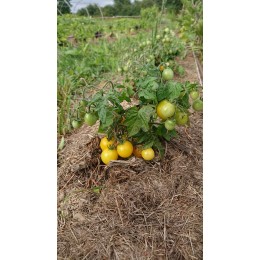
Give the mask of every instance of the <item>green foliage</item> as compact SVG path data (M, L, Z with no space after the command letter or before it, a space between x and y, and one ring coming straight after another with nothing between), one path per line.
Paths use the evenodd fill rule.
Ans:
M157 17L159 11L157 6L153 5L152 7L146 8L141 10L141 18L145 21L155 21L155 17Z
M70 0L58 0L57 3L57 14L60 15L67 14L71 13L71 9L70 9L72 5L71 6Z
M87 7L82 8L77 11L77 14L83 16L101 16L100 10L97 4L90 4L86 6Z
M195 52L199 54L200 59L202 60L203 52L203 4L202 0L188 1L190 0L182 0L183 4L183 7L177 19L180 33L180 38L190 46Z

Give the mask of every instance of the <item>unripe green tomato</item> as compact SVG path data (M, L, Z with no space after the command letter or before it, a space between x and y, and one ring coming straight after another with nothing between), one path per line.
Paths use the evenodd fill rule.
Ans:
M176 125L176 121L171 119L167 119L164 124L166 129L169 130L169 131L174 129Z
M159 117L163 120L165 120L173 116L175 112L176 106L167 100L166 99L161 101L160 101L156 108L156 112Z
M187 124L189 119L188 114L186 112L178 111L175 114L175 118L177 125L182 126Z
M86 107L87 105L87 101L85 100L81 100L80 103L81 108L82 107Z
M198 99L194 101L192 106L195 111L202 111L203 109L203 101L199 99Z
M190 94L190 95L193 100L196 100L199 96L199 92L197 91L192 91Z
M72 122L72 126L74 129L78 129L81 125L81 122L78 120L73 120Z
M84 117L84 119L85 123L89 126L93 126L96 122L98 119L97 115L93 113L86 113Z
M128 68L129 67L125 66L123 67L123 71L128 72Z
M169 68L167 68L163 70L162 75L163 80L169 81L167 80L172 80L174 75L173 71Z
M169 31L169 28L165 28L164 31L165 33L169 33L170 29Z

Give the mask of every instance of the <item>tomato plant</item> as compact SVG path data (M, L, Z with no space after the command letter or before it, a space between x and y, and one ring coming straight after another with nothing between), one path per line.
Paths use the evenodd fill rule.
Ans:
M171 80L162 80L162 74L157 66L149 64L144 67L140 67L139 72L146 72L146 76L137 77L136 74L128 74L122 83L114 84L110 81L100 90L88 98L86 106L88 113L93 113L99 118L99 124L98 133L106 134L106 137L102 138L100 144L102 151L108 150L106 148L116 149L117 154L122 158L128 158L133 154L137 157L142 156L146 160L151 160L155 157L154 153L156 149L161 157L164 153L164 142L169 141L177 136L176 125L180 126L189 126L189 113L188 111L191 106L189 97L191 92L198 89L198 84L187 82L182 83ZM124 102L125 106L121 106Z
M106 148L108 149L103 150L101 154L101 159L103 163L108 164L110 164L108 163L112 160L117 160L118 158L118 154L116 150L117 149L110 149Z
M152 148L149 148L142 150L141 154L144 160L152 160L155 156L154 150Z

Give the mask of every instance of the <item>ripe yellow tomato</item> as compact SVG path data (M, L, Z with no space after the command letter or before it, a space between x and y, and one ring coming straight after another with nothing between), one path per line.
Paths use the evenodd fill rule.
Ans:
M108 140L107 137L103 137L101 140L100 145L100 147L102 150L103 151L113 145L115 142L112 138L112 140Z
M141 155L142 149L141 151L140 147L134 147L133 154L138 158L142 158L142 153Z
M106 164L106 165L109 164L110 161L113 160L117 160L118 158L118 154L116 150L117 149L110 149L106 148L108 149L103 150L101 154L101 158L102 162Z
M141 153L144 160L152 160L155 156L154 150L152 148L148 148L143 150L142 151Z
M122 157L123 158L128 158L133 152L133 147L132 143L128 141L124 141L122 144L118 144L117 147L117 151L118 155Z

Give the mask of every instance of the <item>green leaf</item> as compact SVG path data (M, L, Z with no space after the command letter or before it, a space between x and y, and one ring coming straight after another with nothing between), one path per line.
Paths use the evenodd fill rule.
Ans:
M151 117L155 111L153 107L149 105L144 105L139 111L137 107L132 107L126 111L126 118L124 122L124 124L127 128L128 134L130 137L135 135L138 134L139 131L142 130L146 133L149 129L149 122Z
M165 140L170 141L172 138L177 136L177 134L176 130L174 130L168 131L165 127L164 125L159 125L156 130L157 135L163 137Z
M182 98L178 100L178 104L183 108L185 109L189 109L190 107L189 99L189 95L190 94L186 93L185 94Z
M97 110L99 118L102 124L103 128L105 128L113 124L113 109L114 108L110 107L103 105L102 107L101 105L98 111Z
M172 102L177 99L180 95L180 94L183 89L183 88L182 84L178 82L169 81L164 85L160 86L160 87L157 92L157 96L159 102L164 99L170 100L168 101Z
M65 142L64 136L62 136L61 140L58 147L58 150L62 150L64 148Z
M151 100L156 101L157 99L156 92L154 91L152 91L148 89L141 89L138 93L139 98L143 97L143 98L147 100Z

